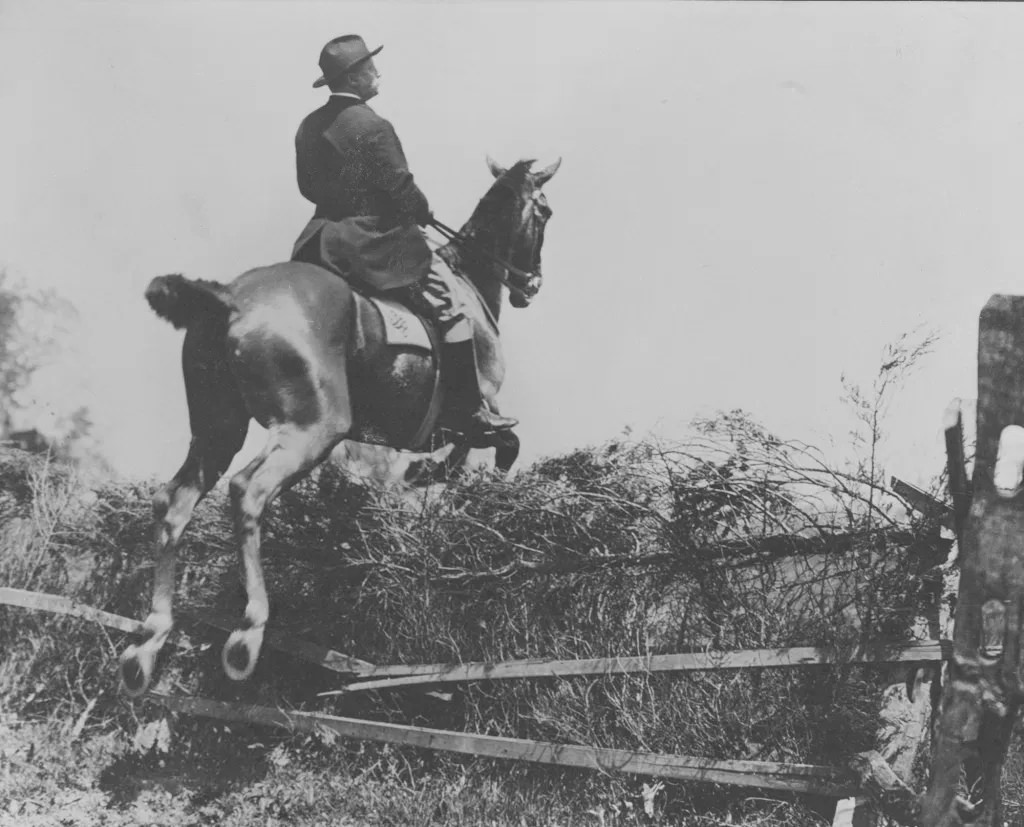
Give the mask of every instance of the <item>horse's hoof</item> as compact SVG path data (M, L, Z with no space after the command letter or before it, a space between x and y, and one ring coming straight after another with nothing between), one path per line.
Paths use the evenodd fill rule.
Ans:
M122 687L126 694L133 698L139 697L146 692L151 682L155 658L153 654L136 645L132 645L122 654L120 664L120 671Z
M222 663L225 673L233 680L240 681L249 678L254 670L259 654L264 630L260 627L233 631L222 649Z

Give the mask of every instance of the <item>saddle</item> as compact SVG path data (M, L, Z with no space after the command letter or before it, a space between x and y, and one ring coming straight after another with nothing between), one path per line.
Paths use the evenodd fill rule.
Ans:
M390 346L397 346L419 348L429 352L440 353L441 332L422 308L413 309L413 302L403 303L394 299L373 295L362 294L362 296L374 305L380 315L384 327L386 343Z
M414 348L434 355L434 381L427 410L408 447L417 452L425 447L436 430L440 421L444 397L442 377L442 342L441 333L436 323L420 308L413 310L410 306L395 299L372 294L356 289L358 336L361 345L364 340L363 313L376 311L380 318L384 331L384 340L388 347Z
M427 411L408 448L415 451L424 449L438 431L453 427L445 401L455 387L461 388L466 367L461 343L473 350L474 324L471 304L483 309L486 324L497 325L473 284L460 276L436 253L427 283L393 289L382 294L353 279L345 278L357 296L356 335L359 349L364 346L369 313L378 317L383 328L384 343L389 347L419 350L432 355L435 367L433 388ZM491 447L491 436L474 438L474 447ZM453 411L462 407L459 403L453 403ZM459 344L458 356L453 346ZM479 439L487 442L477 445Z

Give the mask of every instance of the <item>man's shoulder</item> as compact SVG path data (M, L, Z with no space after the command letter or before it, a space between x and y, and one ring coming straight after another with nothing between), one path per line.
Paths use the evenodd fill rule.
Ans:
M391 125L388 121L374 110L366 103L362 101L355 101L347 106L338 113L338 120L350 123L365 128L377 128Z
M324 129L328 127L335 118L336 114L333 110L331 99L328 102L304 116L299 125L297 132L297 136L304 136L312 137L323 133Z
M300 124L300 129L321 131L325 128L329 128L340 122L355 123L365 123L386 122L364 102L354 98L336 96L332 96L323 105L312 111L303 118Z
M393 132L390 122L378 114L364 102L355 102L338 111L335 117L328 123L323 131L324 136L329 140L336 139L346 139L361 140Z

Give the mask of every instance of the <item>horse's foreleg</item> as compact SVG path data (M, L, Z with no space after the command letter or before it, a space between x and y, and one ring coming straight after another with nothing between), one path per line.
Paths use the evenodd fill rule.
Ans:
M228 676L235 680L243 680L251 675L258 658L269 613L268 601L260 557L260 523L265 509L282 490L304 475L325 458L342 436L332 437L321 429L303 430L289 426L272 427L267 447L254 461L232 478L230 486L241 571L247 596L243 627L232 632L222 651L222 664Z

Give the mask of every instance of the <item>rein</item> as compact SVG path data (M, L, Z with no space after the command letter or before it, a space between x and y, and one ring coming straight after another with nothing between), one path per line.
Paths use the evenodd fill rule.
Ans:
M482 256L501 267L506 272L498 278L510 289L525 293L529 292L530 288L537 280L537 275L519 269L488 250L470 238L463 235L437 219L433 217L429 224L448 240ZM525 287L513 284L508 277L510 273L521 279Z

